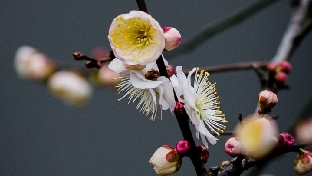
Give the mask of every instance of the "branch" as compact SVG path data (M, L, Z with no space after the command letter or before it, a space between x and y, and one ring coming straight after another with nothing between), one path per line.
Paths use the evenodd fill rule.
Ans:
M254 67L256 64L258 68L266 68L268 62L244 62L240 63L234 63L225 65L213 66L200 68L200 70L202 70L206 71L210 73L214 73L221 72L230 71L243 70L247 70L254 69ZM186 75L187 74L192 70L188 69L190 70L185 70L183 71Z
M311 29L311 21L306 21L307 17L308 7L311 2L311 0L301 0L299 6L295 7L287 29L285 32L279 47L276 54L272 60L272 62L277 63L278 63L284 60L290 60L290 59L294 52L301 42ZM303 24L307 24L304 27Z
M262 168L264 165L266 163L274 158L290 152L298 152L300 148L302 148L312 145L310 144L299 144L291 147L286 150L282 151L280 151L276 148L277 149L272 150L272 152L265 157L259 160L251 160L247 157L242 156L238 156L234 158L223 166L221 167L217 167L215 166L210 168L209 171L210 175L208 176L237 176L239 175L250 168L256 166L260 166L256 168ZM258 173L256 172L251 172L253 173L249 175L255 176L253 175L258 175Z
M208 25L201 31L193 36L187 41L174 50L166 54L166 58L176 57L177 56L185 53L190 52L210 38L226 29L231 27L241 22L249 17L254 14L258 12L277 1L278 0L260 0L258 1L233 14L226 18L216 22L210 25Z

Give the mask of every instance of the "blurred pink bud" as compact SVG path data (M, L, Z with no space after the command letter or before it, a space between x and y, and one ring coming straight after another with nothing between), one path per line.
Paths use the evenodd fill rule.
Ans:
M238 139L237 137L232 137L228 139L225 144L225 152L231 156L231 157L235 157L239 155L243 154L243 148L241 143Z
M94 48L91 52L91 56L96 59L98 60L99 59L105 58L109 55L109 51L108 51L103 47L98 47Z
M180 168L182 164L182 159L177 151L172 147L167 145L163 145L163 146L158 148L150 159L150 161L149 162L154 165L154 169L157 174L160 175L170 175L178 171Z
M163 28L163 29L165 40L165 50L169 51L174 49L178 47L181 41L181 36L179 32L176 28L168 27L167 27Z
M275 74L275 79L279 82L286 82L286 81L288 77L288 76L285 72L279 71Z
M204 162L202 163L206 163L209 157L209 153L208 149L200 145L197 145L196 147L198 152L200 156L202 161Z
M280 71L281 71L287 74L291 71L292 67L290 63L287 61L280 61L282 62L278 63L276 68L278 73Z
M181 155L183 155L190 149L190 145L188 141L184 140L182 140L177 143L176 148L177 152Z
M288 133L284 132L285 133L281 133L278 137L278 148L282 149L283 150L287 149L288 148L289 148L294 145L294 140L293 136Z
M103 65L98 71L98 76L97 74L99 81L98 79L98 83L102 84L103 85L115 85L120 82L120 78L119 80L120 74L115 72L110 69L109 69L107 64Z
M299 123L296 127L295 131L296 135L297 138L296 138L300 143L311 144L312 144L312 119L308 119L308 120L303 121Z
M267 90L263 90L265 91L261 91L258 95L258 101L259 109L260 107L259 113L266 113L270 112L273 107L277 104L278 100L277 95L271 91Z
M267 66L268 71L275 71L276 67L276 64L272 62L270 62Z
M308 173L312 171L312 154L311 152L300 149L299 153L294 161L294 169L297 174L302 175Z
M38 80L45 80L50 76L56 71L56 67L54 63L48 57L41 53L37 53L32 55L28 65L29 77L30 78Z

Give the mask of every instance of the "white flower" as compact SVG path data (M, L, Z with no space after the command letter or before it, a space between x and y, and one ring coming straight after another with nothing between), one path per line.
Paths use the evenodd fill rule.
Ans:
M118 93L124 92L124 94L118 101L128 96L128 105L132 100L133 104L138 98L139 102L135 108L147 116L151 115L150 120L155 120L157 112L157 107L160 105L163 110L165 110L169 108L173 111L175 103L173 94L172 85L170 81L166 78L162 76L157 78L157 80L149 80L145 78L142 72L137 71L135 72L131 72L129 77L122 78L120 83L115 87L118 87Z
M66 103L69 105L80 106L84 105L88 100L91 95L91 87L87 81L75 73L68 71L60 71L55 73L49 78L48 82L48 86L53 94L57 97L61 99Z
M255 159L259 159L263 157L270 152L277 143L277 141L278 141L276 137L277 133L277 125L276 125L274 120L269 120L265 118L257 116L258 115L251 115L245 118L244 119L244 123L242 124L238 124L235 130L236 135L241 143L247 156L252 158Z
M18 48L15 54L14 66L15 66L16 71L20 77L24 78L28 77L29 73L28 69L29 63L30 59L31 61L31 56L39 52L35 49L29 46L22 46Z
M110 42L111 47L116 57L126 64L131 65L146 65L158 59L162 52L165 46L165 40L164 36L163 31L158 22L148 14L144 12L140 11L132 11L128 14L123 14L116 17L113 21L110 27L109 32L108 38Z
M44 80L48 78L55 70L55 65L48 57L41 53L36 49L29 46L21 46L21 47L17 49L15 56L15 60L14 62L16 71L21 78L29 78L37 80Z
M217 96L216 97L215 84L211 83L208 79L209 73L202 71L198 74L195 68L189 72L187 79L180 65L176 69L179 86L175 88L179 100L185 104L185 109L191 121L196 129L196 137L198 138L200 136L206 148L208 148L206 137L211 144L216 144L217 138L214 136L207 130L206 125L213 132L217 134L222 133L225 128L226 127L218 122L227 122L224 115L220 109L218 105L220 103ZM194 85L192 88L191 81L191 75L196 71Z

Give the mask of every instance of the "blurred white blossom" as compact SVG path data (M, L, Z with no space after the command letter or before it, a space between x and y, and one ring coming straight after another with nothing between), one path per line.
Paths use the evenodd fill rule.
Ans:
M66 104L76 106L80 106L85 105L88 101L91 95L92 91L91 87L88 82L84 78L73 72L69 71L60 71L55 73L49 78L48 82L48 86L52 93L57 97L63 100Z

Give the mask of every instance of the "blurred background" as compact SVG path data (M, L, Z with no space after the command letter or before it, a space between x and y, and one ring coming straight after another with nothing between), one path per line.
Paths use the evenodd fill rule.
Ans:
M71 55L74 51L80 51L90 56L92 49L99 46L110 48L107 37L110 24L117 15L137 9L136 1L132 0L107 0L103 1L89 0L38 1L34 0L22 1L2 0L0 8L0 32L2 68L0 95L1 114L0 121L0 175L6 176L25 175L108 175L156 175L152 166L148 161L156 149L164 144L175 145L182 137L174 116L169 112L164 112L162 121L151 122L143 115L135 110L135 105L127 105L127 100L117 101L119 96L114 88L94 88L92 97L85 107L79 109L65 105L62 101L52 96L44 85L32 81L19 79L13 67L15 51L20 46L27 45L37 48L55 61L68 67L84 67L84 62L74 61ZM184 69L249 61L269 61L275 54L291 14L291 8L287 0L277 2L239 24L210 39L191 53L168 59L173 66L182 65ZM146 0L149 12L163 27L170 26L177 28L182 36L182 43L206 26L239 10L256 0L238 0L234 1L222 0L197 1L175 0L166 1L162 0L154 1ZM310 81L311 71L312 37L308 36L292 58L293 69L288 80L291 86L290 90L279 92L279 101L272 114L278 114L279 131L283 132L289 128L311 97L312 82ZM228 119L227 130L232 130L237 122L239 112L245 116L254 112L257 101L257 95L260 90L260 84L254 71L236 71L234 72L211 74L210 80L217 83L217 90L221 103L221 108ZM296 175L292 168L296 154L292 153L276 159L261 174ZM205 167L217 166L224 160L232 159L224 153L224 143L228 136L222 136L216 145L209 145L210 157ZM184 157L182 167L176 175L195 175L194 169L189 159ZM196 140L197 144L202 144L201 141Z

